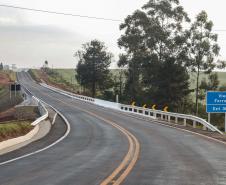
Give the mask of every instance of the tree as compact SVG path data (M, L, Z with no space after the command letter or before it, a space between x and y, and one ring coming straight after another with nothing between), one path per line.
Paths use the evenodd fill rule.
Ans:
M190 38L188 43L190 63L190 68L193 70L191 71L196 73L196 101L195 103L196 115L198 115L198 102L199 90L200 72L202 71L206 73L206 74L210 74L212 71L216 66L214 62L214 58L219 55L220 48L217 43L217 38L218 38L217 34L212 33L213 23L212 21L208 20L208 16L206 12L202 10L202 12L198 14L195 21L192 25L188 33Z
M48 65L48 61L46 59L45 64L47 67Z
M115 71L113 78L114 82L114 95L119 95L120 100L123 100L123 96L122 98L124 86L125 70L123 69L117 69L119 70Z
M208 77L208 81L207 83L206 79L203 79L201 82L200 87L199 85L200 92L198 98L198 99L203 100L205 99L206 92L209 91L214 91L218 90L218 89L220 82L218 78L218 74L216 73L211 73L211 75L210 73Z
M111 81L109 68L111 63L111 60L113 56L111 53L107 52L107 48L105 47L104 43L97 40L92 40L92 41L83 45L82 50L78 50L74 56L78 57L78 62L76 70L77 74L76 77L79 83L86 88L91 92L92 97L96 96L97 89L103 92L103 91L111 86Z
M162 63L158 70L159 70L156 74L155 78L156 78L152 84L155 88L152 92L151 98L156 101L151 104L156 104L160 107L168 106L173 110L178 110L177 107L181 105L185 98L190 93L189 86L189 76L187 72L186 68L177 63L176 62L174 58L169 58L166 62Z
M0 66L0 70L3 70L3 63L1 61Z
M154 95L164 93L165 87L158 85L159 81L157 77L161 78L161 82L167 85L168 83L163 82L168 82L167 75L162 73L161 71L166 66L168 62L172 65L183 68L183 73L184 77L178 79L183 80L187 80L187 74L185 66L187 65L188 57L188 51L186 42L188 38L188 33L183 31L181 23L190 21L186 13L180 5L178 0L151 0L140 9L136 11L125 19L124 23L120 25L120 30L125 31L118 41L119 47L124 49L125 53L121 55L118 65L120 66L124 66L128 67L126 89L129 97L133 99L139 99L142 101L152 98L158 98L151 101L160 102L161 97ZM175 80L177 73L171 70L171 74L174 74ZM166 98L169 100L171 99L169 94L166 94ZM187 91L189 86L183 86L187 89L181 91ZM144 95L149 97L145 98L144 99ZM188 83L184 81L181 83Z

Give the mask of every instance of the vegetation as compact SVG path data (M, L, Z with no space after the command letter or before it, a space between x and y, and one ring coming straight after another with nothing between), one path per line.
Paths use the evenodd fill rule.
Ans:
M187 32L189 36L188 42L189 56L189 62L190 62L189 66L192 70L192 71L196 73L196 88L195 86L196 92L196 99L195 103L196 109L196 115L198 115L198 100L200 96L200 91L199 93L200 86L199 81L200 83L200 71L204 71L206 74L210 74L215 67L216 65L214 62L214 58L219 55L220 48L217 43L217 34L213 34L212 31L213 26L213 22L208 20L208 16L206 12L202 11L196 18L195 22L192 24L190 30Z
M21 121L19 122L15 121L13 122L9 122L1 123L0 126L0 141L1 141L12 138L24 135L28 133L33 127L29 122L25 121Z
M220 51L217 41L217 34L212 33L213 27L213 22L208 19L208 14L204 11L200 12L196 17L195 21L191 23L188 15L180 4L178 0L150 0L140 10L136 10L133 14L127 16L120 26L122 34L118 40L118 45L123 51L119 57L118 65L119 69L110 71L109 67L111 62L112 55L101 41L95 40L85 44L76 54L78 61L77 67L75 71L64 71L49 69L47 60L40 74L45 81L55 84L65 84L67 88L73 85L79 92L82 86L82 93L90 96L103 98L109 100L114 100L115 95L120 95L120 102L129 104L133 101L140 106L146 104L150 106L154 104L158 104L158 109L168 106L170 111L199 115L200 117L207 118L204 99L206 91L213 90L226 90L226 73L214 72L217 69L224 69L226 65L225 61L216 61ZM213 116L213 121L219 126L218 120L222 120L222 115L217 116ZM72 84L72 76L75 76L75 82ZM186 25L188 29L183 28Z
M78 62L76 70L77 74L76 73L76 78L79 83L83 88L88 90L88 92L91 92L91 97L96 97L96 93L98 89L101 92L111 87L111 81L109 67L111 63L112 54L108 52L106 48L103 43L97 40L94 40L89 43L84 44L82 50L77 51L75 55L76 56L77 56L79 61Z
M198 113L198 99L203 100L204 94L207 90L219 90L219 82L217 74L211 72L217 67L225 68L225 63L221 61L216 61L215 58L219 54L220 48L217 43L217 35L212 33L213 23L208 20L207 13L203 11L197 15L195 22L191 24L187 14L179 3L179 1L165 0L150 0L142 8L142 10L136 10L133 14L128 16L120 26L123 33L118 41L118 46L126 51L121 55L118 63L119 67L124 67L127 69L126 74L126 80L123 99L126 102L136 101L138 105L147 104L157 104L160 109L166 105L169 105L171 111L183 112L187 109L187 113ZM190 24L191 28L188 30L183 29L183 24ZM207 75L207 79L203 79L200 85L201 74ZM194 105L192 100L194 95L195 92L196 101ZM188 76L194 76L195 73L196 79L192 79ZM199 106L202 112L203 105Z
M0 112L4 111L18 104L23 100L21 95L19 94L21 93L16 93L16 97L14 93L12 95L10 100L9 85L9 83L16 80L16 76L15 72L9 71L1 71L0 74Z
M41 78L38 73L38 70L33 69L29 69L31 70L28 70L28 72L31 76L36 82L41 82Z
M125 49L126 53L121 54L119 62L119 67L124 67L128 68L127 75L127 79L125 87L125 97L129 100L137 101L140 105L142 101L151 104L157 104L161 107L169 105L174 109L182 102L189 93L189 76L186 68L187 48L186 43L187 36L182 29L182 23L189 22L189 18L177 1L155 1L151 0L140 9L136 11L125 19L124 23L120 25L120 29L125 32L121 37L118 42L119 47Z
M1 61L0 66L0 71L3 70L3 63Z

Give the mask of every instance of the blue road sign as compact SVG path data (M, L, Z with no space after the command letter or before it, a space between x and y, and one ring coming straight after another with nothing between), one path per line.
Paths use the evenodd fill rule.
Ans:
M206 99L206 109L207 113L226 113L226 92L217 92L209 91L211 92L207 92Z

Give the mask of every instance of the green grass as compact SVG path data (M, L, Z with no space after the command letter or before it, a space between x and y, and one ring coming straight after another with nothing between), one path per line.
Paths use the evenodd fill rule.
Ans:
M75 73L76 75L75 69L54 69L54 71L58 72L62 77L64 79L69 83L71 83L75 85L79 85L78 84L75 78Z
M36 69L32 69L28 70L28 72L35 81L40 82L41 82L40 77L38 73L38 70Z
M221 86L226 85L226 72L215 72L218 74L218 78L220 82L219 86ZM190 88L193 89L196 87L196 75L195 73L191 73L190 78ZM203 73L201 73L200 76L200 81L201 83L202 79L204 79L208 80L208 75L207 75Z
M16 77L16 73L13 71L9 71L8 73L10 80L10 81L15 82L17 80Z
M16 72L15 72L11 70L5 70L1 72L5 74L9 76L8 77L10 81L11 82L15 82L16 80Z
M16 93L16 98L15 95L13 92L10 100L10 97L9 88L6 88L4 89L2 94L0 94L0 112L6 111L6 110L15 106L16 105L17 105L23 101L23 99L20 93Z
M5 95L6 89L6 87L2 85L0 85L0 98L4 93Z
M24 135L30 131L33 127L34 126L31 126L30 122L26 121L13 121L11 122L1 123L0 126L0 140L4 140L4 138L13 137L21 135Z
M56 71L61 75L62 75L63 78L70 83L71 83L72 80L72 83L77 85L78 83L75 79L75 73L76 75L75 69L53 69ZM222 85L226 85L226 72L215 72L219 75L218 76L220 82L220 86ZM190 76L190 88L193 89L194 89L196 85L195 86L196 82L196 78L195 73L192 73ZM119 73L119 69L112 69L111 72L114 75L118 75ZM207 75L203 73L201 73L200 77L200 81L204 78L208 79L208 75Z

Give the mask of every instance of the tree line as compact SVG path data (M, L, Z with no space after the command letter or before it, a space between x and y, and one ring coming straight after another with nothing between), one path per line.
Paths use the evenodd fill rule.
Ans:
M129 103L135 101L137 105L148 104L150 105L157 104L159 109L167 105L173 111L184 112L189 108L198 116L199 104L199 100L203 100L205 91L210 90L217 90L219 85L218 75L212 71L217 68L221 69L225 68L225 61L215 60L219 54L220 50L218 43L218 35L213 32L213 22L208 19L208 14L204 11L200 12L192 22L182 6L180 5L179 0L149 0L140 10L136 10L132 15L128 15L119 27L122 33L121 37L118 40L118 46L123 52L119 55L117 75L112 74L109 69L113 57L112 53L108 51L104 43L95 39L83 45L81 50L77 51L75 55L78 59L78 63L76 69L76 78L83 89L83 93L96 97L103 97L107 99L113 99L116 94L120 94L120 101L124 103ZM192 90L190 87L190 74L195 75L196 81L196 86ZM199 79L202 72L208 75L208 81ZM191 100L190 93L195 93L195 101Z

